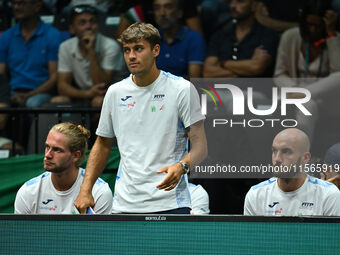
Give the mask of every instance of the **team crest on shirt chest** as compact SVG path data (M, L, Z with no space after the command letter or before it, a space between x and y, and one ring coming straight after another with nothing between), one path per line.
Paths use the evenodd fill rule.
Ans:
M136 102L133 97L129 95L125 95L125 96L120 97L119 103L119 107L126 108L134 108L136 104Z
M48 211L53 212L57 210L57 206L54 201L53 199L44 199L46 200L42 200L39 205L39 209L42 211Z
M266 215L281 215L283 209L281 207L280 202L276 201L272 201L274 202L269 203L266 208L268 208L265 211Z

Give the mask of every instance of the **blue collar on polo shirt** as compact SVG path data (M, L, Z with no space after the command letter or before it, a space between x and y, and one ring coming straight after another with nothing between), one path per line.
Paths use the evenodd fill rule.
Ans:
M183 25L181 25L179 30L174 39L172 43L169 44L171 44L175 43L177 41L181 41L185 39L186 33L187 33L189 28ZM162 39L162 41L163 41L168 44L166 40L164 40L163 36L163 32L159 27L159 32Z
M40 22L39 22L37 27L34 33L33 34L30 39L34 38L34 37L42 35L44 30L43 22L40 19ZM14 29L14 34L17 36L22 36L21 31L21 21L19 21L16 25Z

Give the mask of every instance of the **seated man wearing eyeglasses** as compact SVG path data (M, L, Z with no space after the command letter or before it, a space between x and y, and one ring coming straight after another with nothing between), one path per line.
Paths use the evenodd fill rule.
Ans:
M101 107L104 96L108 86L112 83L115 72L121 71L124 66L124 62L122 52L118 43L112 39L106 37L98 32L98 17L97 10L93 7L89 5L78 5L73 8L70 14L70 32L76 36L67 40L61 44L59 51L58 78L58 91L60 96L52 98L52 103L67 103L72 102L85 103L89 102L92 107Z
M26 0L20 1L14 0L12 3L14 16L18 23L1 34L0 39L0 74L10 74L11 102L18 106L37 107L50 101L51 93L55 87L57 78L58 49L62 39L61 33L50 25L46 24L40 20L39 14L42 4L42 0Z

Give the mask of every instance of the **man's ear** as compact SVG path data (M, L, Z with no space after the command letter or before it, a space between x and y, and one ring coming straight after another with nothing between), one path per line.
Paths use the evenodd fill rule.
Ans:
M79 160L81 156L81 152L78 150L74 152L73 151L73 155L72 162L75 163Z
M158 57L158 56L160 52L160 46L161 45L157 44L153 47L152 51L153 53L153 55L155 58Z
M308 163L310 161L311 157L311 153L309 152L305 152L302 158L302 162L300 163L304 164Z

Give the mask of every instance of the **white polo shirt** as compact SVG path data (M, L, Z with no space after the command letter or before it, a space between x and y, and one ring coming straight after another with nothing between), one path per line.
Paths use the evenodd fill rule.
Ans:
M73 37L65 41L60 45L58 57L58 72L65 73L72 73L74 79L79 88L85 90L91 88L93 85L91 77L90 68L90 63L89 59L84 59L79 50L77 37ZM103 35L98 33L96 40L95 49L100 65L104 70L112 70L119 71L123 70L125 64L121 48L119 44L114 40Z

